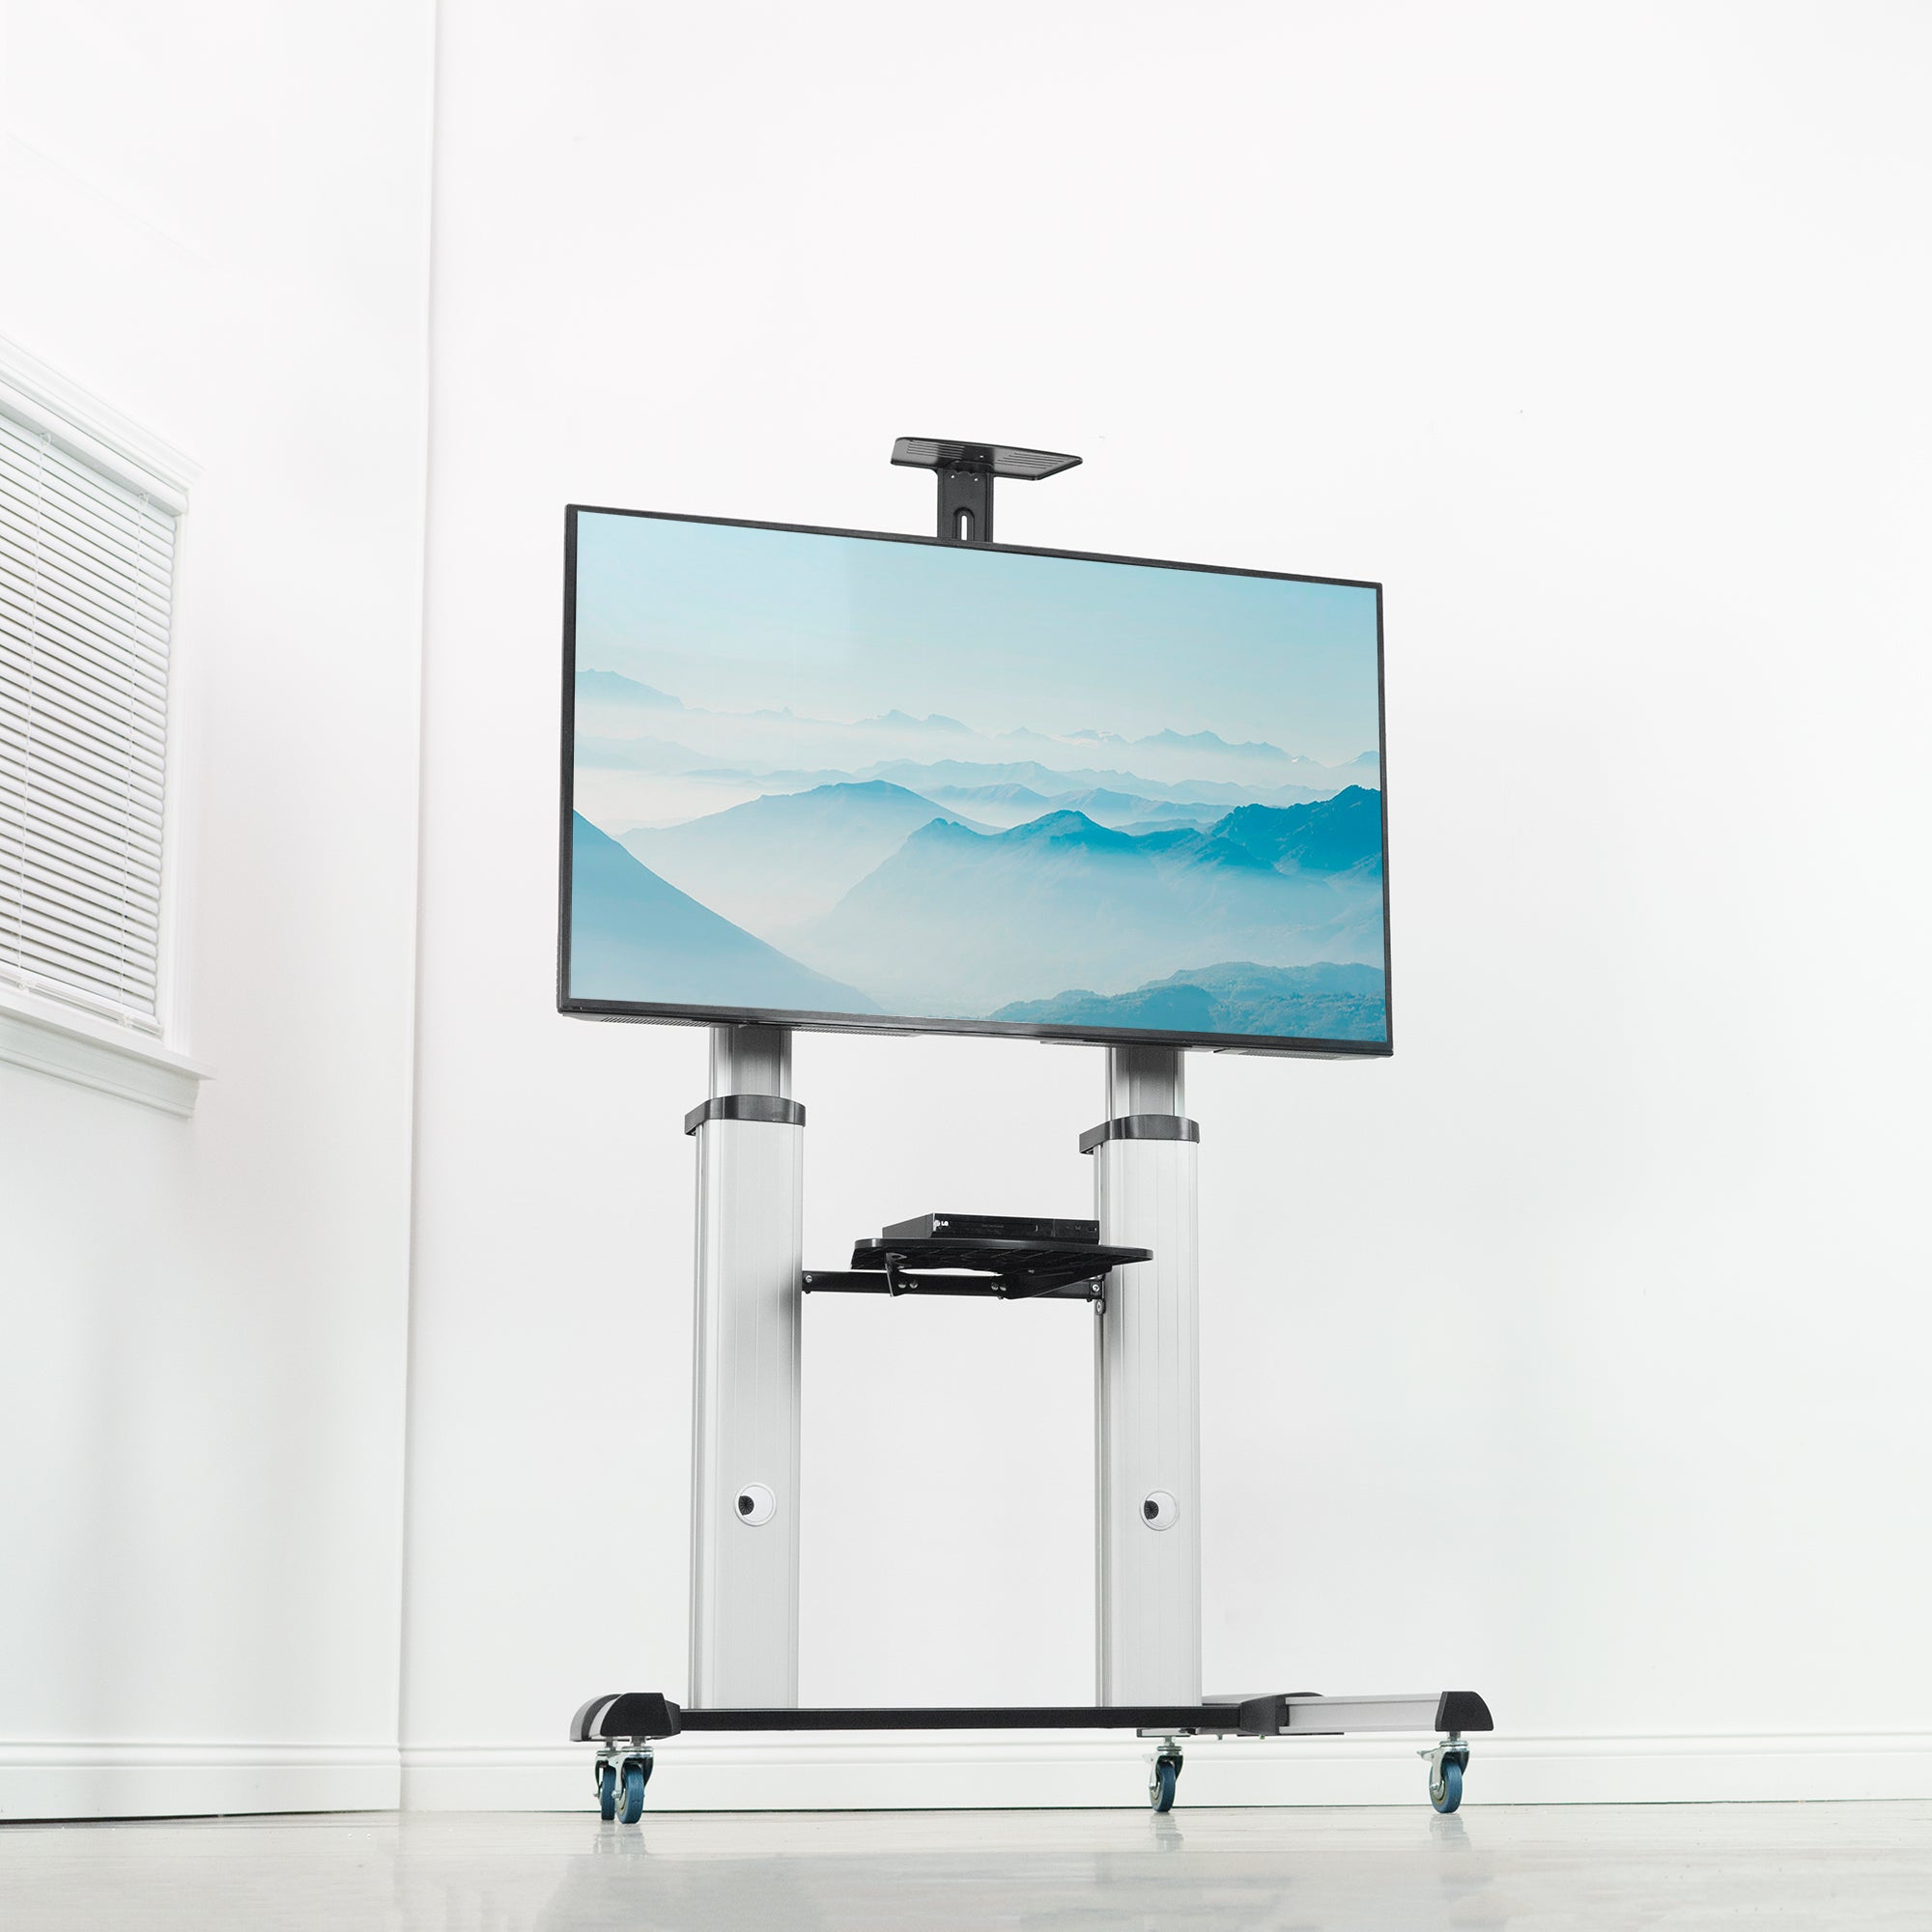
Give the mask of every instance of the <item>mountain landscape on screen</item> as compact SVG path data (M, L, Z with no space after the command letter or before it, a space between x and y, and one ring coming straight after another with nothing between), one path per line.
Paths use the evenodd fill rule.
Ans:
M577 997L595 1000L634 1000L638 985L650 985L653 999L668 1004L702 1004L872 1012L879 1009L862 994L811 971L662 880L579 814L573 817L572 987Z
M1055 1028L1372 1043L1385 1041L1378 610L1370 587L578 512L568 995L598 1003Z

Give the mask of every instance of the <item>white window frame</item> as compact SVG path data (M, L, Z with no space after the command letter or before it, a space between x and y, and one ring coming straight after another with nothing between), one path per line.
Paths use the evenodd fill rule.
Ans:
M72 456L166 506L177 518L170 620L170 652L162 814L162 877L156 1014L158 1037L40 993L0 980L0 1061L184 1116L192 1115L200 1085L211 1071L188 1055L181 970L190 903L183 838L185 660L182 638L184 525L198 466L18 348L0 338L0 410Z

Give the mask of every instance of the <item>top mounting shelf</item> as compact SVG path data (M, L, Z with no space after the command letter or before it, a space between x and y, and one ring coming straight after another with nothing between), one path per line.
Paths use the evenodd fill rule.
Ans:
M984 544L993 541L992 497L995 478L1038 481L1081 464L1077 455L1012 446L945 440L902 437L895 440L891 461L896 466L933 469L938 484L938 534L943 540Z
M1082 463L1077 455L1002 445L903 437L895 440L892 459L894 466L981 470L993 476L1022 480L1040 480Z

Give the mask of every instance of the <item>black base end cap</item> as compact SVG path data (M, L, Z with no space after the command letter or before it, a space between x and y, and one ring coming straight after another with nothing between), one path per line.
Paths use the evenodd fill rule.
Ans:
M1281 1694L1269 1694L1242 1700L1237 1708L1237 1722L1240 1733L1246 1735L1272 1736L1282 1731L1287 1725L1287 1700Z
M1439 1698L1435 1719L1435 1728L1439 1731L1492 1731L1493 1727L1492 1716L1485 1700L1480 1694L1472 1691L1444 1691Z
M681 1732L681 1706L658 1692L612 1693L592 1699L579 1709L572 1720L570 1735L574 1742L600 1742L638 1738L654 1739L674 1736Z

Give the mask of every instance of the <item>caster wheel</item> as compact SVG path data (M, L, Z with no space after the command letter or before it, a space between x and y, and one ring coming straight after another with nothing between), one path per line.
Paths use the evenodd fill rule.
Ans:
M1177 1759L1162 1757L1156 1760L1150 1783L1150 1794L1151 1808L1155 1813L1165 1813L1171 1810L1174 1804L1180 1766Z
M1435 1809L1439 1813L1448 1814L1456 1811L1462 1800L1463 1790L1463 1766L1452 1759L1447 1759L1441 1764L1439 1777L1433 1775L1430 1783L1430 1795Z
M630 1825L639 1822L643 1808L645 1789L649 1774L649 1765L634 1758L625 1764L623 1774L623 1800L620 1814L621 1822Z
M598 1791L600 1815L606 1822L614 1820L616 1813L616 1771L614 1765L607 1764L600 1769L598 1780Z

